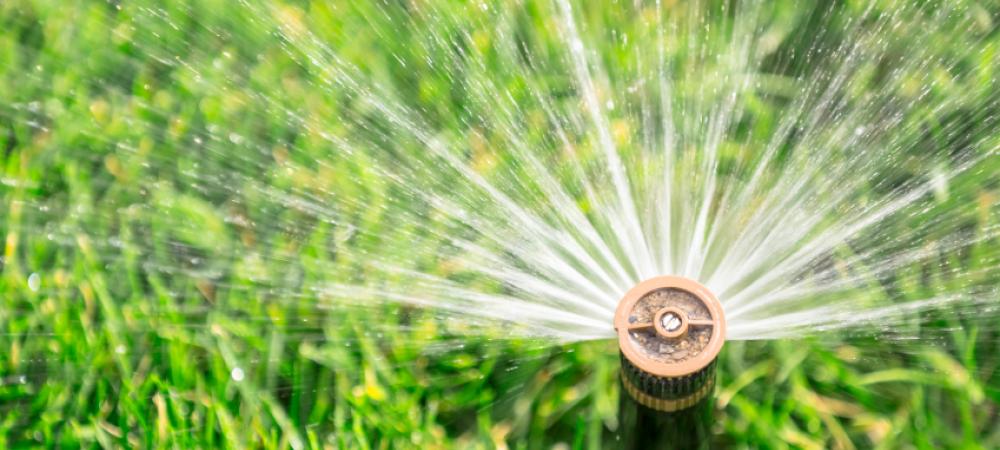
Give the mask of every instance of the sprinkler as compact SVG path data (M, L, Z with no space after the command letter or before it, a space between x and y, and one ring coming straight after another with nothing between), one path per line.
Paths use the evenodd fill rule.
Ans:
M622 368L621 381L623 392L620 405L621 437L626 448L695 448L707 445L711 415L710 400L715 384L715 362L725 340L725 320L721 304L708 289L696 282L682 277L662 276L642 282L627 292L618 305L614 320L620 351Z

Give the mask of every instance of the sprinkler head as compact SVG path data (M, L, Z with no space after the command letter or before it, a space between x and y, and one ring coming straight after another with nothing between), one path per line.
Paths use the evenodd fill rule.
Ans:
M714 389L715 361L725 339L725 321L722 306L709 290L693 280L674 276L661 276L642 282L627 292L617 307L614 324L618 337L623 369L623 386L632 398L642 405L655 410L667 412L677 411L693 406L706 397Z

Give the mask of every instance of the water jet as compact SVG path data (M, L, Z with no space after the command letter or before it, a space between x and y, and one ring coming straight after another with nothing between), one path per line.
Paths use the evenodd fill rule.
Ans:
M693 448L705 445L711 422L710 398L715 385L715 361L725 341L725 321L723 308L712 292L697 282L683 277L661 276L644 281L629 290L618 304L614 320L621 357L621 384L623 393L620 397L621 435L625 448Z

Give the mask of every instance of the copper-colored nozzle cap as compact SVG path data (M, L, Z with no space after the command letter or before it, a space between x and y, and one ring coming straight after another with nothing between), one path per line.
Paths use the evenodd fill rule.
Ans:
M722 306L714 295L704 286L687 278L672 276L661 276L642 282L627 292L618 305L614 323L618 336L620 349L625 358L640 370L659 377L676 378L696 373L714 361L721 349L725 339L725 321Z

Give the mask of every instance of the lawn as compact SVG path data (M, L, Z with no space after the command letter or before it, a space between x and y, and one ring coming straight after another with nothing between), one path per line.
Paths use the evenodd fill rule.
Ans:
M445 1L7 0L0 4L0 304L0 447L345 448L613 448L618 430L618 350L611 340L559 343L452 312L376 301L361 293L352 303L330 290L339 285L393 286L405 276L370 266L376 260L443 277L482 293L505 288L462 269L460 251L445 237L473 235L469 229L431 215L433 205L402 190L397 174L414 189L470 197L467 184L439 171L420 136L459 144L461 158L489 180L516 180L523 172L512 149L522 143L548 157L593 161L596 148L567 156L545 127L548 113L581 109L566 73L555 5L543 0L472 3ZM727 342L719 361L713 443L719 448L1000 448L1000 328L996 301L972 310L955 305L921 314L900 329L826 333L788 340ZM912 127L912 152L947 156L999 146L1000 4L959 1L949 18L906 26L885 37L885 54L905 57L919 38L921 54L950 58L951 66L913 65L944 80L902 119ZM804 62L787 56L847 40L838 27L865 13L867 2L777 2L758 7L771 46L762 57L759 94L739 99L759 119L733 128L722 165L735 165L777 128L797 76L826 69L823 58ZM980 237L956 252L900 268L863 294L901 301L973 286L999 285L1000 166L994 154L984 169L964 175L937 207L961 221L964 236ZM614 87L636 76L634 58L655 34L656 2L574 2L582 30ZM692 48L722 54L731 43L720 37L732 22L725 2L663 2L664 16L702 15L717 29L671 48L681 61ZM705 64L678 78L678 98L703 96L698 86L721 82ZM889 62L858 68L852 91L861 99L876 90ZM503 89L519 107L511 119L483 123L482 116L507 113L489 95ZM409 129L384 117L393 110L373 98L417 112L422 122ZM503 37L518 36L536 59L512 65L519 49L503 47ZM921 176L933 167L901 167L899 177ZM544 209L527 188L514 200ZM554 176L570 180L569 165L552 164ZM514 143L506 125L527 124ZM883 1L871 7L891 12L901 2ZM617 131L640 134L624 116ZM902 235L920 224L890 223Z

